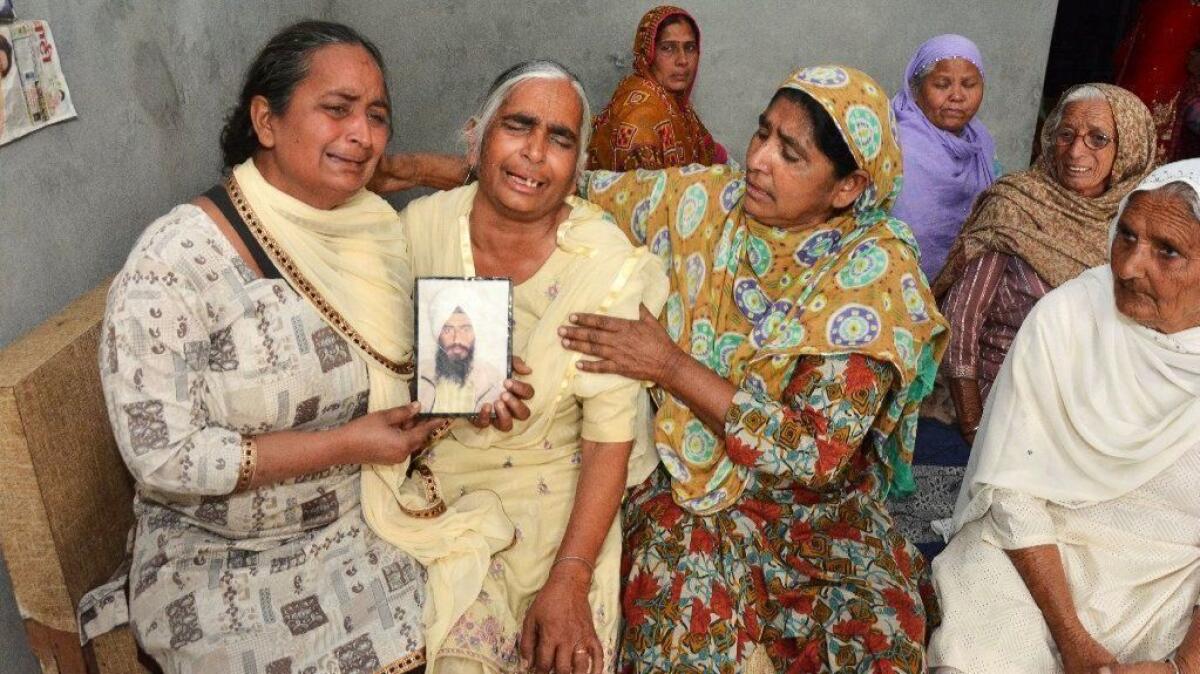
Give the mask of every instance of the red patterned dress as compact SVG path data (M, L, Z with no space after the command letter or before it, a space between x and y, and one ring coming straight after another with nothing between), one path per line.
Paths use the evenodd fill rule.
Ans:
M724 148L717 145L690 103L690 90L681 97L677 97L658 84L651 73L658 27L667 19L679 15L691 18L688 13L678 7L660 6L647 13L639 24L634 43L634 71L619 84L608 105L595 119L592 138L589 147L589 168L621 171L637 169L658 169L697 163L707 165L724 162L727 158ZM697 28L697 46L700 39Z
M711 516L692 515L673 503L668 475L661 469L634 492L623 513L626 538L623 608L626 623L622 647L623 672L742 672L754 644L767 644L767 655L780 673L846 672L923 672L923 642L938 618L927 566L912 544L900 535L882 503L887 477L873 444L880 441L871 423L890 406L894 371L870 357L851 355L802 358L780 404L760 402L744 391L737 392L726 420L726 445L737 463L754 467L744 495L734 506ZM800 427L804 434L793 438L789 429Z

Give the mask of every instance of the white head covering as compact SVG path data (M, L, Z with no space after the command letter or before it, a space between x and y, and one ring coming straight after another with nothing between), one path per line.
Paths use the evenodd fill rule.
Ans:
M1117 498L1139 487L1168 468L1200 439L1200 327L1166 335L1140 325L1116 310L1111 267L1094 267L1045 296L1029 314L1015 339L988 400L954 514L952 531L983 515L990 508L994 488L1007 489L1075 508ZM1200 159L1165 165L1146 178L1136 190L1151 190L1181 180L1200 193ZM1128 202L1127 196L1117 213L1118 220Z
M435 339L439 336L443 326L453 313L459 309L471 320L472 325L476 325L481 318L476 310L474 298L454 287L447 287L440 290L429 304L429 325L432 335Z

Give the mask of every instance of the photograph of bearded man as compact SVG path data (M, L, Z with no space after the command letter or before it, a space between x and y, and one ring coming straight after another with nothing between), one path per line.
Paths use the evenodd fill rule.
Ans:
M418 370L418 398L422 410L429 414L475 414L483 404L495 401L502 393L506 369L507 347L503 348L502 358L492 358L496 344L507 345L507 321L497 321L485 307L507 306L507 295L491 296L497 294L491 286L484 297L477 296L479 282L436 279L420 279L427 284L435 282L446 286L426 295L432 297L428 304L418 300L425 312L427 333L418 337L421 343L421 360Z

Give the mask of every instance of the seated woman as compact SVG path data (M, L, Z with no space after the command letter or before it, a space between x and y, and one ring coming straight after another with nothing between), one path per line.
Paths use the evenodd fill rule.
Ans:
M983 404L1021 322L1037 301L1050 290L1105 260L1107 228L1120 202L1150 170L1154 154L1153 120L1146 106L1128 91L1107 84L1088 84L1068 90L1055 108L1042 129L1041 144L1044 150L1032 169L1002 178L982 193L947 259L945 267L932 286L953 328L944 368L961 434L971 444L982 415Z
M944 614L942 626L932 637L929 662L935 672L1138 672L1167 674L1200 672L1200 619L1194 608L1200 600L1200 435L1200 188L1200 161L1190 160L1156 169L1124 202L1111 232L1111 263L1091 269L1045 296L1020 328L993 389L952 522L953 539L934 563L934 580Z
M683 9L666 5L653 8L643 16L635 35L634 48L634 71L619 84L608 105L595 119L591 144L588 148L589 168L613 170L655 169L699 163L707 165L726 162L728 158L724 148L716 143L697 115L690 101L697 73L700 56L700 33L697 22Z
M910 225L919 244L922 270L928 279L936 279L977 195L994 181L997 173L994 142L984 123L974 118L984 98L984 72L982 56L973 41L959 35L948 34L934 37L922 45L912 57L905 71L904 87L891 99L904 161L904 185L892 211L894 216Z
M364 474L364 507L369 524L381 535L428 566L427 653L430 672L527 672L529 664L558 674L612 671L619 623L621 527L615 517L628 480L643 481L657 460L647 437L631 460L639 398L649 407L640 381L577 371L578 356L561 346L555 330L574 313L592 312L635 319L642 303L657 311L666 298L667 282L658 260L643 248L635 248L598 208L573 196L588 138L589 106L580 82L556 62L532 61L512 66L495 81L479 112L467 125L469 161L478 182L411 202L401 215L411 246L411 265L415 276L502 276L513 280L513 352L528 361L533 373L525 379L540 393L531 400L528 419L514 422L508 434L460 423L417 460L415 480L406 480L403 466L380 466Z
M227 180L204 197L175 208L144 231L110 289L99 355L103 387L117 444L137 484L128 613L139 644L168 672L280 671L405 672L422 664L424 573L411 557L374 536L360 511L360 463L398 464L424 444L439 422L414 420L417 406L409 402L411 312L409 276L399 219L387 202L363 189L391 135L390 104L381 55L375 46L345 25L302 21L272 37L250 67L236 108L221 134ZM103 630L103 609L124 605L124 584L114 583L112 603L94 593L80 606L87 637Z
M570 347L591 356L579 368L651 381L660 387L654 437L664 466L635 490L624 510L626 534L622 672L922 671L926 628L937 621L925 560L896 530L883 504L889 490L911 490L909 470L918 404L931 386L947 331L919 270L916 245L907 226L887 214L900 183L901 159L882 87L863 72L835 65L797 70L776 91L748 148L746 173L723 166L618 174L597 171L587 184L587 197L610 212L630 237L671 262L671 291L661 325L648 311L635 321L580 315L562 332Z

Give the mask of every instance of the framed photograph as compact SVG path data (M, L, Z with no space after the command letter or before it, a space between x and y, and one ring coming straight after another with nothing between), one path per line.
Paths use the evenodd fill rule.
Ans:
M465 416L475 414L483 404L496 401L504 390L503 383L511 374L512 326L512 286L510 278L475 278L421 277L416 279L414 295L417 399L421 404L422 414L430 416Z

